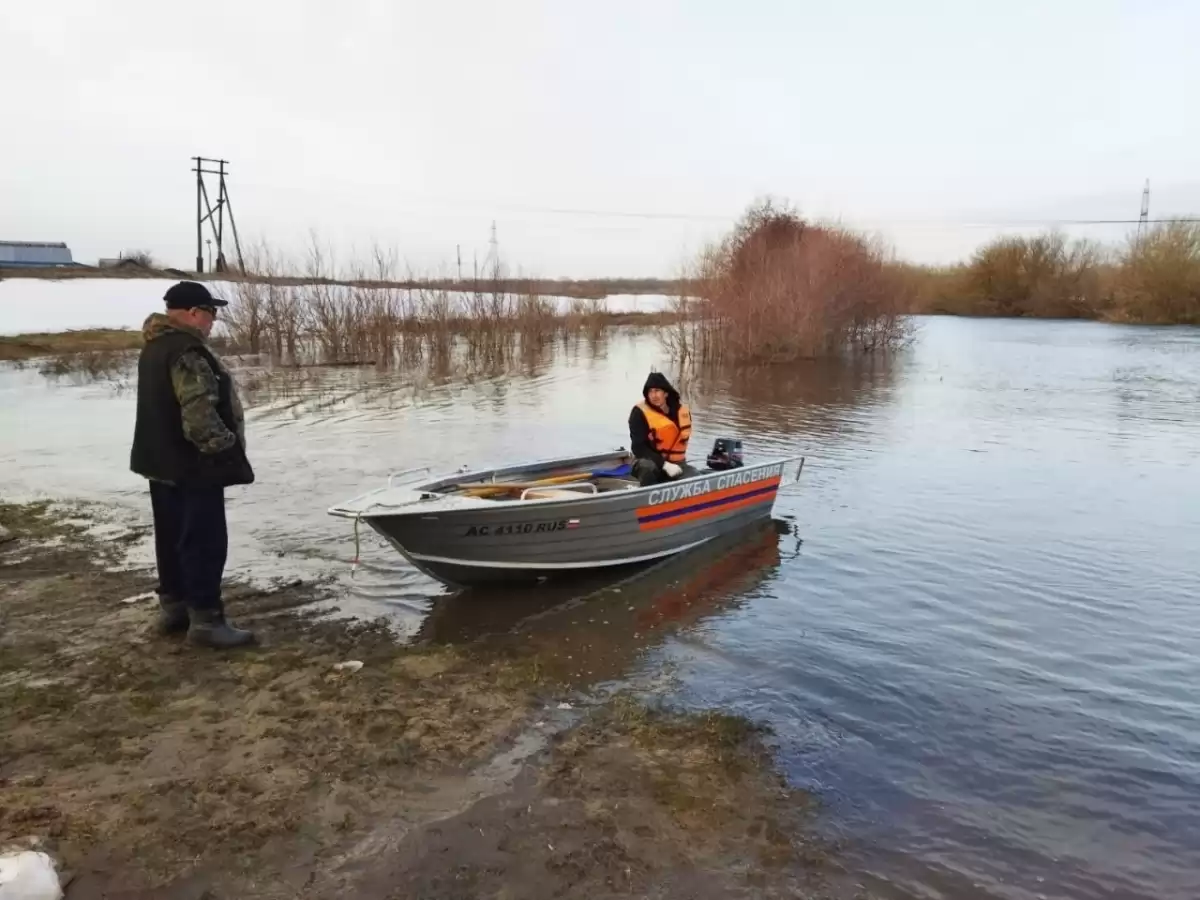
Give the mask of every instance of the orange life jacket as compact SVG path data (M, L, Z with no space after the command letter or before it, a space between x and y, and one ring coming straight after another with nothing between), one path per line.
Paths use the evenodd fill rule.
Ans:
M643 402L638 404L645 417L650 429L649 434L650 441L656 451L662 455L666 461L678 464L684 463L691 432L691 420L689 408L681 403L678 409L678 423L648 403Z

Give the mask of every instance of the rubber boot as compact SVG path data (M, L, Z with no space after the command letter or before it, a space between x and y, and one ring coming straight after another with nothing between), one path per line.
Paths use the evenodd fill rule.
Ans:
M227 649L249 645L255 643L255 636L253 632L231 626L225 619L223 612L219 610L194 610L190 612L191 620L186 639L193 644L220 649Z
M155 628L157 634L164 636L180 635L188 631L190 622L186 604L167 595L159 595L159 612Z

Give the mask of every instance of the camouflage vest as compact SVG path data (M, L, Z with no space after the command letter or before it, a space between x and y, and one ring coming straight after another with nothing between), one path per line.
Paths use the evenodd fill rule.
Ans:
M145 343L139 358L137 410L130 466L134 472L151 479L186 485L225 486L252 483L254 476L240 440L242 422L231 377L199 337L183 330L170 330ZM217 411L225 425L239 437L239 441L232 449L216 454L203 454L184 435L181 409L172 385L171 370L179 355L191 351L199 352L209 363L218 380L219 392Z

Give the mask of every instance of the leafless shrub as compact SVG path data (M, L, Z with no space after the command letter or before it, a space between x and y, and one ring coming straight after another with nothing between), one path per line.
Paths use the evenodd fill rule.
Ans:
M1159 225L1129 240L1120 257L1115 275L1113 316L1121 320L1152 323L1200 324L1200 222L1173 222Z
M608 321L608 310L605 298L585 297L587 298L571 298L566 313L562 318L564 332L572 333L581 331L591 336L595 335L602 331Z
M96 349L57 354L42 360L37 371L44 376L56 378L71 377L86 380L108 379L123 373L131 367L134 357L127 351L119 350Z
M367 257L353 260L341 268L332 250L314 232L299 263L288 261L263 241L247 251L247 275L233 282L230 307L223 314L222 330L232 348L251 353L269 353L279 360L341 364L371 362L384 366L425 357L448 364L454 342L461 339L471 364L484 366L513 359L516 353L529 360L557 334L585 330L593 336L620 319L609 314L602 296L574 300L569 310L559 310L557 300L540 292L549 281L509 277L500 261L493 259L468 282L420 278L410 270L402 272L396 253L376 245Z
M846 229L810 224L792 211L767 200L751 207L728 237L703 252L688 283L695 284L695 296L679 295L675 305L678 323L666 331L668 350L702 361L777 362L853 351L871 352L896 346L907 339L908 286L895 274L882 247Z
M1002 316L1038 316L1060 318L1089 317L1102 308L1104 300L1100 270L1104 260L1104 249L1094 242L1080 240L1070 241L1060 233L1053 232L1033 237L1005 237L988 244L976 253L963 274L962 287L965 299L979 314Z

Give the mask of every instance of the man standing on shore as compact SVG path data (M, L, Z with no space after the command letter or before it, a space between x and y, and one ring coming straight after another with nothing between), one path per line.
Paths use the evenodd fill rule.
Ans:
M221 584L228 548L224 487L252 483L255 478L245 452L242 410L232 376L206 343L220 308L228 305L198 282L180 282L166 291L166 313L152 313L143 324L144 346L139 357L136 423L131 458L131 470L149 479L154 524L160 610L158 630L163 635L186 632L190 642L217 648L231 648L254 642L253 632L233 627L225 620Z

